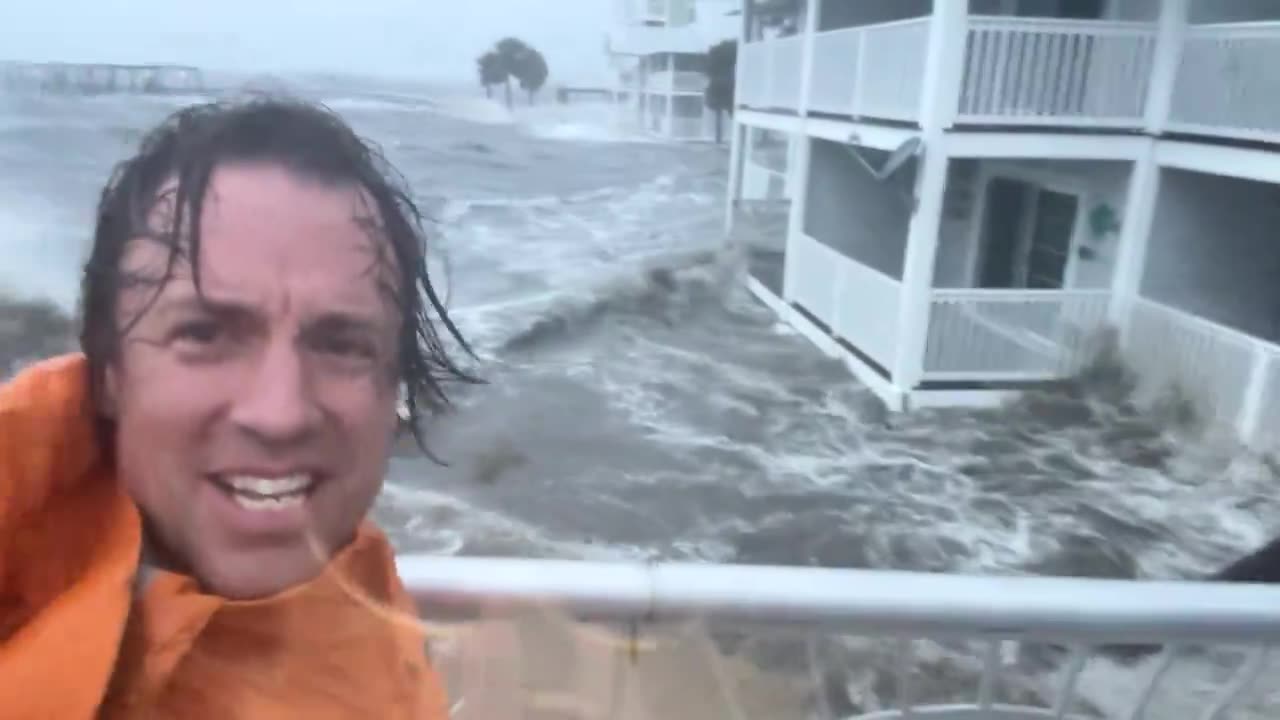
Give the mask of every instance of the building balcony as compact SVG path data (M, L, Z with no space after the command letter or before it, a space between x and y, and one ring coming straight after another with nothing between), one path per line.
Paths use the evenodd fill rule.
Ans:
M943 110L945 126L1073 127L1184 133L1280 143L1280 85L1273 68L1280 67L1280 21L1183 25L1176 51L1164 56L1157 53L1161 30L1158 22L968 15L960 72L951 73ZM811 36L813 55L807 113L832 117L919 124L924 106L925 80L931 53L931 16L824 31ZM784 113L801 113L804 61L808 38L804 34L749 43L742 49L738 102L743 108ZM1166 73L1168 103L1159 102L1160 63L1172 63Z
M689 93L700 94L704 92L707 85L707 77L705 73L694 71L661 71L648 74L645 88L647 92L659 94L674 93Z
M617 55L642 56L664 53L705 53L709 45L708 39L694 26L671 27L667 26L629 26L617 30L609 36L609 51Z
M923 384L1044 382L1070 377L1092 359L1098 334L1106 325L1110 293L1106 290L1078 289L932 288L924 365ZM808 235L802 235L788 248L785 266L793 301L830 333L887 374L901 351L899 309L904 297L900 279L847 256Z
M1280 142L1280 77L1275 70L1280 67L1280 21L1230 23L1190 26L1185 37L1166 127L1169 131L1221 136L1253 141Z
M960 124L1060 125L1081 124L1139 128L1143 123L1157 33L1154 23L983 16L969 16L964 70L954 93L954 122ZM813 36L813 63L809 111L822 114L904 122L919 122L929 50L931 17L927 16L898 21L822 32ZM805 37L796 36L748 45L743 54L741 104L750 108L799 112Z

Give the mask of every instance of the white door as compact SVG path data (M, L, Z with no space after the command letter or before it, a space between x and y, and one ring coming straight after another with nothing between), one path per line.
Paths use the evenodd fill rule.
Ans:
M1082 206L1080 195L1064 189L1047 187L1021 179L994 176L986 187L975 286L987 288L1014 288L1059 289L1071 286L1077 252L1076 239Z

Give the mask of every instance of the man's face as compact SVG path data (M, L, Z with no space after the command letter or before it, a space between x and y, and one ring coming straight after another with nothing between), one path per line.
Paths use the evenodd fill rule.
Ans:
M202 215L199 263L202 294L197 294L188 260L178 259L174 276L124 339L119 357L107 370L107 410L115 416L118 473L146 518L161 561L194 575L208 591L234 599L270 595L316 576L332 553L349 542L380 488L397 421L394 370L400 314L379 289L389 269L378 265L369 206L359 189L314 183L274 164L220 166L212 176ZM141 238L128 244L122 263L125 270L156 275L164 270L169 248ZM156 291L146 286L121 291L119 324L132 320Z

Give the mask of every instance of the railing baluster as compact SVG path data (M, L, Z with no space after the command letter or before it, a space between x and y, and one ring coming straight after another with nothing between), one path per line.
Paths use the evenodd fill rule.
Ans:
M1204 715L1204 720L1222 720L1226 712L1239 697L1258 677L1266 663L1270 647L1259 647L1250 651L1248 658L1242 667L1237 671L1230 684L1222 691L1214 705L1209 708Z
M1128 720L1144 720L1146 709L1157 686L1174 661L1179 648L1172 644L1166 646L1159 656L1131 709Z
M806 640L806 651L808 667L820 720L835 720L826 691L821 665L821 661L818 652L818 634L810 634Z
M897 670L898 682L898 702L901 720L911 720L915 715L914 709L915 707L912 684L912 676L914 668L914 641L910 638L903 637L898 639L898 666Z
M998 672L1001 660L1000 655L1001 641L994 638L985 642L982 664L982 671L978 693L978 705L980 710L989 711L993 702L995 684L998 678Z
M1072 647L1069 661L1061 682L1055 703L1054 714L1055 720L1064 720L1067 716L1071 703L1075 696L1075 690L1078 678L1088 659L1091 651L1090 646L1077 644Z
M991 31L998 41L995 74L996 83L995 91L989 101L984 114L993 115L1002 115L1007 113L1009 103L1007 99L1011 94L1014 86L1014 67L1012 62L1014 33L1004 29L1000 29Z

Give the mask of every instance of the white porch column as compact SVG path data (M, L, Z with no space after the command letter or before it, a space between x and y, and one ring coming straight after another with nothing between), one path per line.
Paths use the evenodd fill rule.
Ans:
M1167 123L1179 65L1185 40L1190 0L1162 0L1159 4L1158 32L1153 60L1153 66L1145 117L1145 128L1148 133L1160 134Z
M736 210L741 191L747 129L737 121L737 112L739 105L739 94L742 88L743 68L742 57L750 37L750 28L753 18L751 2L742 2L742 16L737 39L737 59L735 64L734 97L729 119L731 139L730 163L726 199L724 230L727 237L733 230Z
M968 2L940 0L934 2L929 38L929 53L923 85L920 121L923 143L914 192L916 204L909 226L904 258L898 321L898 339L893 364L890 370L892 383L904 392L904 399L923 379L925 354L930 317L935 262L949 162L944 133L953 124L958 108L959 87L962 78L968 27Z
M917 203L909 228L904 260L898 321L898 341L891 374L892 383L905 393L909 393L923 378L924 360L931 307L934 268L949 161L939 132L934 142L926 141L919 168L915 191Z
M963 79L968 28L968 0L934 0L929 34L928 55L922 87L920 126L926 130L945 130L952 126L958 110L961 83Z
M1108 309L1108 321L1119 330L1122 345L1127 342L1129 321L1134 302L1139 295L1149 241L1159 194L1161 171L1155 157L1155 140L1151 139L1135 162L1128 182L1126 206L1122 223Z
M818 28L822 4L822 0L808 0L807 12L803 32L803 43L798 114L802 118L807 117L809 110L813 75L815 38Z
M784 255L783 298L789 302L792 296L791 266L785 259L792 256L790 251L804 227L804 219L806 215L812 141L802 126L799 133L791 137L788 157L786 190L794 190L790 198L787 236L785 240L787 251ZM798 113L801 118L807 117L809 108L813 74L814 46L823 0L808 0L807 12L803 32L803 45L801 69L801 88Z
M675 99L674 88L674 73L675 63L673 55L669 55L669 61L670 69L664 92L666 111L666 119L665 136L668 138L674 138L674 103Z
M793 282L791 278L793 265L786 259L794 256L791 251L804 229L804 220L807 208L807 199L810 182L810 169L812 145L813 141L808 135L803 133L795 139L799 144L795 156L794 166L789 165L788 170L789 178L794 180L795 193L791 200L784 258L783 289L783 299L789 302L793 296Z
M742 179L744 158L746 154L749 129L737 121L736 114L729 117L729 130L731 137L731 146L727 187L725 193L726 198L725 207L724 232L726 236L730 235L734 228L736 211L741 193L743 181Z

